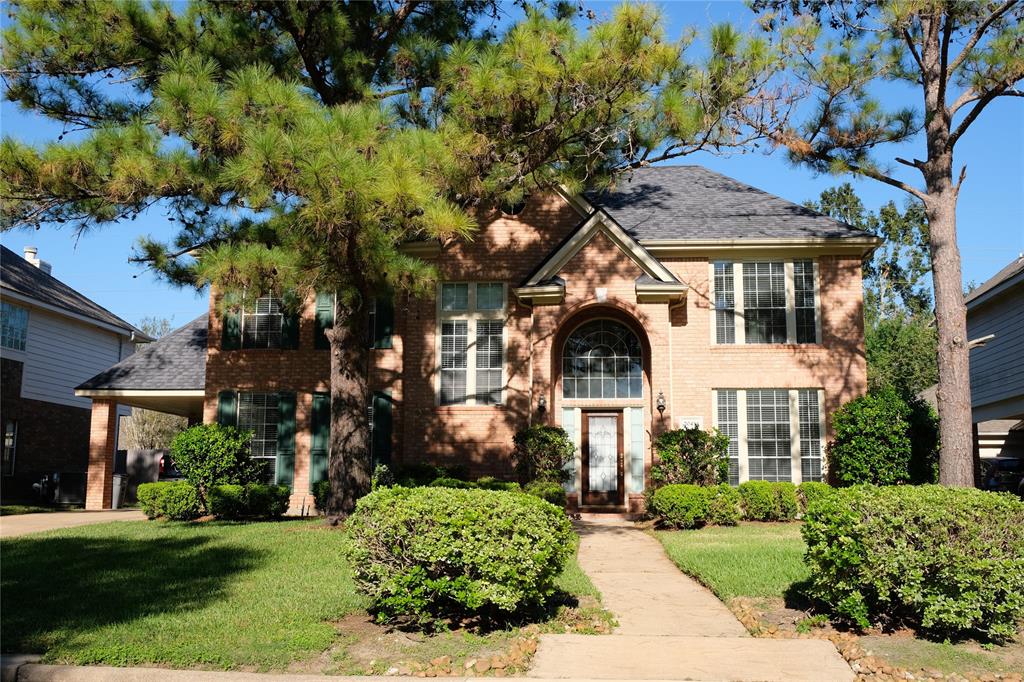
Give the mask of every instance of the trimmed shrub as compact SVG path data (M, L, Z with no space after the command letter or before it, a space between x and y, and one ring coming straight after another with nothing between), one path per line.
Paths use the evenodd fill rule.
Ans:
M1012 639L1024 617L1024 501L1007 494L929 485L888 487L861 486L839 491L813 504L808 510L802 532L808 548L804 559L811 569L810 594L831 609L834 614L864 628L875 623L912 626L938 638L980 635L995 641Z
M500 481L492 477L482 477L475 482L479 488L489 490L501 490L511 492L522 492L521 486L515 482Z
M677 528L689 529L701 527L708 522L710 504L714 494L714 489L690 484L673 484L656 489L651 497L651 512L665 525Z
M244 486L244 493L246 516L258 518L278 518L284 515L288 510L291 491L287 486L252 483Z
M740 503L741 499L738 491L730 485L724 483L710 489L711 495L708 504L708 523L715 525L730 526L736 526L741 518Z
M567 503L567 497L566 492L561 484L549 481L533 481L525 486L522 491L527 494L542 499L560 508L564 509Z
M568 519L562 510L533 496L498 491L394 487L377 490L359 500L347 526L350 538L348 549L356 583L372 600L371 611L380 622L411 621L429 627L443 620L488 619L506 617L524 609L541 605L555 593L554 581L574 549L575 537Z
M238 519L246 515L245 492L244 486L235 484L223 484L211 488L208 492L208 505L210 513L222 519Z
M324 514L326 511L331 489L330 485L330 481L325 479L317 482L313 485L312 493L314 498L314 502L317 510L320 514Z
M651 468L651 478L656 486L679 484L690 484L711 486L728 481L728 454L729 438L717 430L707 431L697 428L671 430L661 434L655 441L654 446L658 460Z
M829 443L827 450L830 475L837 485L844 486L860 484L893 485L905 483L927 483L936 481L938 446L938 422L930 406L916 399L909 402L903 398L892 388L883 388L847 403L833 413L834 440Z
M759 521L783 521L795 519L798 511L798 504L796 494L796 486L790 482L747 481L738 486L743 512L743 516L746 520Z
M835 489L826 483L813 481L805 481L797 486L797 490L799 509L801 513L805 513L810 505L818 501L831 495Z
M522 481L526 482L538 480L562 483L568 480L569 474L565 467L575 456L575 446L565 430L558 426L536 425L519 431L514 436L514 455L517 471Z
M143 512L146 514L149 519L153 519L163 515L163 499L168 487L175 485L179 482L170 481L172 482L163 482L143 483L138 486L137 491L137 499Z
M206 492L214 486L224 484L242 484L260 482L266 473L262 463L249 457L251 434L234 428L212 423L193 426L178 434L171 443L171 453L174 463L185 478L197 490L203 507L207 505Z
M199 517L202 513L202 507L199 496L195 488L189 483L181 481L168 486L164 492L160 505L160 514L172 520L191 520Z
M474 489L478 487L475 483L445 476L446 477L440 477L430 482L429 487L441 487L459 489Z
M395 485L395 477L389 466L385 464L378 464L375 468L371 477L371 489L376 489L382 487L390 487Z

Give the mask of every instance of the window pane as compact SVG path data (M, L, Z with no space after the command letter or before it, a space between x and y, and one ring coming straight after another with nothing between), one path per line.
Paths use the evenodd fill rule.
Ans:
M785 268L783 262L752 262L743 264L745 334L747 343L785 343L787 339L786 320Z
M788 390L780 389L764 389L746 391L747 413L748 472L750 480L791 481L791 459L789 422L790 418Z
M728 455L729 459L729 485L739 485L739 431L737 394L736 390L717 390L717 415L718 429L725 435L729 437Z
M242 348L280 348L281 343L283 320L282 299L273 297L261 297L254 301L243 310L242 316Z
M278 422L279 424L278 397L276 393L253 393L239 392L238 429L252 432L250 451L252 458L262 462L265 466L266 481L275 481Z
M813 343L817 342L813 261L809 260L794 261L794 276L796 327L796 343Z
M442 311L464 311L468 310L468 283L444 283L442 286Z
M714 263L714 282L716 329L716 343L723 344L730 344L735 343L735 315L734 272L732 263Z
M563 398L642 398L642 352L639 340L633 332L620 323L610 320L596 320L584 324L571 334L563 349L563 368L571 367L575 383L571 384L563 379Z
M476 337L476 398L478 402L486 404L498 404L501 400L501 373L503 354L503 322L499 320L481 320L477 322Z
M26 345L28 318L28 310L3 301L0 305L0 345L5 348L22 351L26 350Z
M441 404L454 404L466 402L467 373L468 322L463 320L442 321L441 354Z
M476 291L477 295L476 306L477 310L499 310L503 308L503 285L500 283L481 283L476 285Z
M817 390L799 390L799 411L800 448L801 460L801 476L803 481L822 481L822 456L818 394Z

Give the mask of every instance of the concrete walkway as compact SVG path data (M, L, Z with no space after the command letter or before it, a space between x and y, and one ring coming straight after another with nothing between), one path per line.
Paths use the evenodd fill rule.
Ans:
M123 509L121 510L87 511L77 511L25 514L0 517L0 538L14 537L34 533L46 531L114 521L132 521L145 520L146 516L141 511L134 509Z
M549 679L587 678L592 679L747 681L851 681L856 676L829 641L808 639L777 640L753 638L725 606L714 595L679 570L665 554L659 542L624 520L588 520L576 524L581 537L579 563L601 593L603 605L616 616L619 626L611 636L543 635L528 676Z

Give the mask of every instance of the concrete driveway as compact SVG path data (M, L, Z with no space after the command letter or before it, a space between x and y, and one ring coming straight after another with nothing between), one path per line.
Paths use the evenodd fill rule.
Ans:
M136 509L124 509L122 510L87 511L77 511L25 514L0 517L0 538L15 537L38 532L116 521L138 521L147 519L144 513Z

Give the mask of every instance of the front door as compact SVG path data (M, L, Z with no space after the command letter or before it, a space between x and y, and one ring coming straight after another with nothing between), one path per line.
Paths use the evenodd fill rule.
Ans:
M582 505L622 505L624 500L623 435L621 412L583 412L582 452Z

